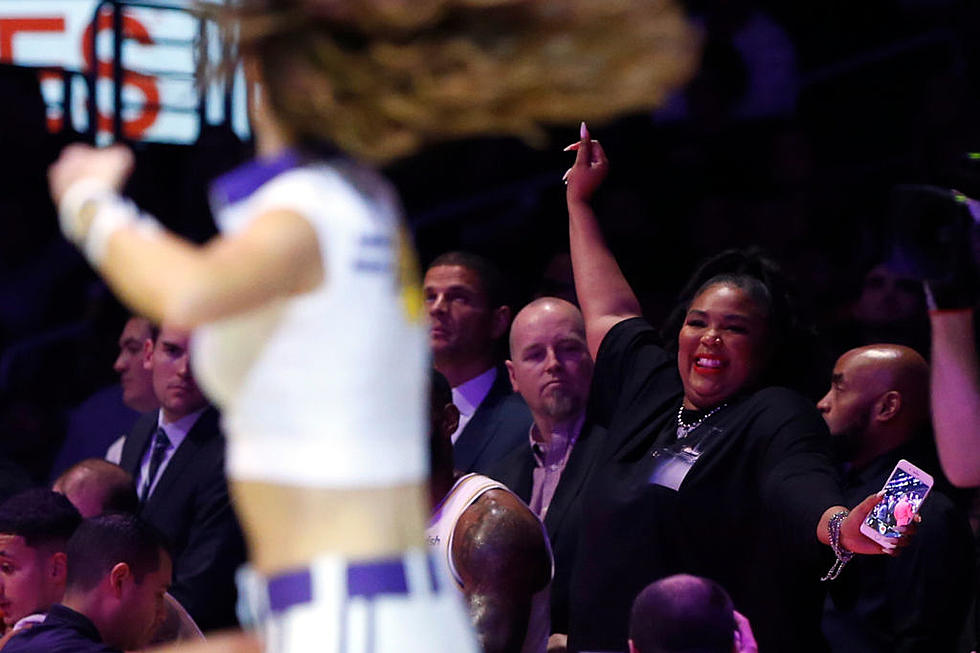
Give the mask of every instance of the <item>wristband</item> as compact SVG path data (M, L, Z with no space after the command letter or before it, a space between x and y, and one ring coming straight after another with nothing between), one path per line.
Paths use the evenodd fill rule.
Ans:
M118 230L125 227L135 228L145 236L151 237L159 233L162 229L161 225L151 216L140 213L134 203L118 195L114 195L98 202L82 247L82 250L92 267L99 267L104 258L110 237Z
M91 215L83 215L83 210L92 203L96 203L110 198L116 195L110 185L98 178L86 177L73 182L64 193L58 205L59 223L62 232L67 239L78 247L82 247L91 223Z
M134 227L148 237L157 234L162 228L155 219L147 215L141 215L137 207L130 201L120 196L101 180L90 178L83 178L74 183L66 190L59 205L59 221L63 234L80 249L93 267L98 267L104 258L109 239L119 228Z

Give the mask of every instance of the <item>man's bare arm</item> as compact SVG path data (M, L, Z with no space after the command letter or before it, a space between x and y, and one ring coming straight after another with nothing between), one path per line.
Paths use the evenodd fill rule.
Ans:
M454 562L463 582L463 591L484 653L516 653L520 651L526 635L533 596L551 581L551 560L547 539L538 518L511 493L501 490L492 490L485 493L462 514L455 528L452 553Z

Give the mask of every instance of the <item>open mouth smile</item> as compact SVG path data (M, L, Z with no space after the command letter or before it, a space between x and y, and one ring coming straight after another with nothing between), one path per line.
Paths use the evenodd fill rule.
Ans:
M726 367L726 363L719 357L702 355L695 357L693 366L696 371L703 374L715 374L720 372Z

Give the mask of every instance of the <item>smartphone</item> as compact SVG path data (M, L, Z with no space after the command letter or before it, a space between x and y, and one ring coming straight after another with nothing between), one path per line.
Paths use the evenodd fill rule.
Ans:
M934 483L933 477L903 458L896 465L883 487L884 495L871 511L860 527L860 531L868 537L883 545L891 544L903 534L897 528L907 525L911 522Z

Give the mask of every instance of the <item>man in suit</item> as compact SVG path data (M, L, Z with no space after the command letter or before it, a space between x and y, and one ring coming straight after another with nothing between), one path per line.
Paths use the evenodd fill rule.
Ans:
M143 366L146 343L154 341L157 329L148 319L140 316L130 316L118 338L119 353L113 365L113 370L119 374L119 384L100 389L70 411L67 418L65 439L52 465L50 478L53 480L74 464L87 458L104 456L111 462L118 463L123 440L141 413L157 409L160 405L153 391L151 372Z
M557 298L545 297L533 301L518 313L510 332L511 358L506 365L513 388L526 402L533 416L533 424L524 434L522 445L492 468L489 475L505 484L521 497L544 522L555 555L555 575L552 585L552 631L566 633L568 584L578 538L580 494L593 466L605 429L589 422L586 411L594 364L588 350L582 313L573 304Z
M141 516L167 536L173 547L174 581L170 592L188 611L204 631L236 625L234 572L245 559L242 532L230 503L224 468L225 440L219 429L218 415L198 389L190 368L187 332L163 324L155 341L147 346L145 362L152 375L154 391L160 403L160 409L141 416L124 443L120 465L134 477L141 506Z
M505 370L497 364L497 349L510 324L511 310L506 303L503 278L498 269L483 257L463 252L450 252L437 257L426 270L423 289L426 306L431 320L430 343L432 348L435 368L446 377L452 388L453 402L460 411L460 424L452 436L456 469L462 473L483 472L522 443L532 419L521 398L513 393Z

